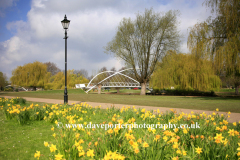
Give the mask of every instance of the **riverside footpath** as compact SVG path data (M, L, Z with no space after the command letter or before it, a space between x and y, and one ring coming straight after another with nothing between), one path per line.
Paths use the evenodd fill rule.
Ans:
M94 102L90 102L76 101L68 100L68 104L71 105L75 104L86 103L92 106L93 107L100 106L101 104L101 108L104 109L113 107L117 108L121 108L124 106L131 106L129 107L135 106L136 109L140 108L144 108L147 110L155 110L159 109L163 113L168 111L169 113L170 109L172 109L178 113L187 113L187 114L192 112L201 114L201 113L205 112L208 115L212 114L214 111L217 115L217 112L219 115L223 114L224 116L228 116L228 114L227 112L215 111L197 110L191 109L171 108L161 107L143 106L135 105L119 104L105 103ZM64 102L63 100L55 99L50 99L36 98L24 97L20 97L26 99L27 101L34 102L48 103L55 104L63 104ZM229 118L227 118L227 119L229 123L238 122L240 121L240 113L231 113ZM3 96L6 98L15 98L17 97L7 96Z

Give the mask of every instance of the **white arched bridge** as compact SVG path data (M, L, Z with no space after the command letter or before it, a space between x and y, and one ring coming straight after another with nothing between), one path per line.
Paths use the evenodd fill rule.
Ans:
M134 77L133 70L131 67L130 69L126 69L119 71L106 71L98 73L98 74L91 79L89 83L85 86L85 84L76 84L76 88L88 89L86 91L87 94L91 89L98 88L100 91L102 87L105 88L109 88L113 87L118 88L125 87L130 88L141 87L141 85Z

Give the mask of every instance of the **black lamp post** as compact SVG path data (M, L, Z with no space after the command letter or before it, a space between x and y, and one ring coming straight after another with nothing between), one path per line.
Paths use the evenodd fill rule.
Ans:
M63 28L64 30L65 28L65 37L62 39L65 39L65 83L64 98L64 102L65 104L68 103L67 87L67 37L68 39L67 35L67 31L70 23L70 19L69 21L66 16L65 14L64 20L61 21Z

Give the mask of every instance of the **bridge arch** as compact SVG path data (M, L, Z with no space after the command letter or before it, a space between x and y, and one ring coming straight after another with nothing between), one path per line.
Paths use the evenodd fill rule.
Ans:
M101 72L94 76L90 81L86 87L89 89L85 92L87 93L94 88L99 87L97 86L106 87L141 87L140 83L131 76L129 74L131 74L131 70L132 71L134 70L131 68L127 69L126 69L119 71L116 72L112 71L107 71ZM128 74L125 74L127 73L128 71Z

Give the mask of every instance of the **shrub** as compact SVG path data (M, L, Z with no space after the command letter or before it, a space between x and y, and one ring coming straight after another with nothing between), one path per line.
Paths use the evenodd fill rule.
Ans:
M197 90L190 89L186 90L182 89L161 89L163 90L157 89L153 89L151 93L153 95L160 95L162 94L167 95L182 96L216 96L215 92L213 91L206 92Z
M7 88L4 88L4 91L13 91L13 88L9 88L11 87Z
M168 95L172 95L187 96L216 96L216 95L214 91L208 92L201 91L197 90L185 90L177 89L173 90L169 89L165 89L166 93L164 94Z

